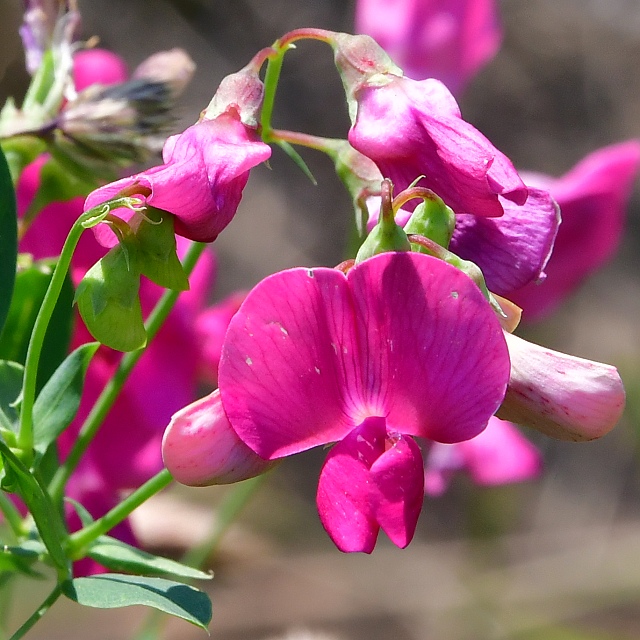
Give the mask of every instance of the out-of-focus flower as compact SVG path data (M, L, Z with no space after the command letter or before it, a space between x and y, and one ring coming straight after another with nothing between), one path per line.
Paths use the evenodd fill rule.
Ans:
M346 34L333 34L332 42L338 67L349 99L352 124L348 140L354 148L374 161L385 178L391 179L398 193L414 183L432 189L456 213L465 213L483 216L500 216L504 213L499 195L521 206L527 200L527 189L509 159L497 149L474 127L462 119L458 105L450 92L440 81L433 79L417 81L404 77L372 39L366 36L350 36Z
M519 432L515 426L492 416L485 430L470 440L452 444L433 443L427 454L425 468L425 491L427 495L438 496L445 492L453 474L457 472L466 472L474 483L481 486L495 486L520 482L537 478L542 470L542 458L536 447Z
M548 190L561 207L562 220L552 255L545 269L547 277L538 284L533 283L511 294L514 301L524 309L524 320L535 320L551 312L566 297L580 285L586 277L603 265L614 253L621 239L625 214L633 183L640 165L640 141L632 140L602 148L588 155L567 173L558 178L529 173L522 174L527 184Z
M318 490L318 507L322 523L340 550L371 552L381 527L397 546L406 546L413 536L422 501L424 479L421 455L413 435L441 442L455 442L478 435L503 399L510 364L499 322L476 285L464 274L444 262L419 253L382 253L353 267L346 275L334 269L293 269L270 276L253 289L231 321L225 339L219 373L221 399L226 417L241 440L265 460L273 460L337 441L322 470Z
M502 30L496 0L360 0L356 3L355 26L356 32L372 36L387 52L408 77L418 80L435 78L445 83L454 94L458 94L475 75L498 51L502 38Z

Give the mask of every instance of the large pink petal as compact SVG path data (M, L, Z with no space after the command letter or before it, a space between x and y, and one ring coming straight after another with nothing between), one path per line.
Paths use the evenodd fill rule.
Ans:
M482 430L503 399L509 375L509 360L506 346L498 320L475 284L459 270L435 258L420 253L384 253L364 262L349 271L348 277L356 308L357 344L361 344L360 366L362 370L359 393L370 415L386 415L389 430L445 442L454 442L470 438Z
M371 479L375 490L372 497L375 517L380 526L396 546L404 548L409 544L413 537L421 510L424 497L423 484L424 473L421 453L419 448L412 438L397 434L389 437L391 445L371 466Z
M281 457L343 438L361 419L354 422L347 410L352 405L359 406L359 398L350 399L351 389L345 383L346 376L352 378L359 354L353 352L353 315L346 277L341 272L331 269L294 269L278 273L267 278L251 291L229 325L220 363L219 380L223 405L231 423L243 440L263 458ZM344 366L350 366L351 372L345 372Z
M386 428L384 418L373 417L366 420L331 449L320 474L317 496L317 505L321 521L325 529L338 548L344 552L359 552L371 553L375 545L379 528L374 511L375 507L372 498L372 479L370 475L370 468L385 449ZM384 483L384 468L380 473L383 486L389 483ZM381 505L380 510L384 511L386 505Z

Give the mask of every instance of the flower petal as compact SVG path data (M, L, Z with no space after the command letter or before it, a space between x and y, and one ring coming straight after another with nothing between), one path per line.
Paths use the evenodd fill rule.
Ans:
M404 548L409 544L413 537L421 510L424 497L423 483L424 479L423 463L420 449L412 438L397 434L390 437L391 445L371 466L371 478L374 488L372 498L375 517L380 526L396 546Z
M183 408L173 416L165 432L162 444L163 460L167 468L178 482L191 486L201 486L233 483L260 475L272 467L274 463L260 458L240 440L231 426L224 412L218 389L211 394Z
M559 208L548 192L531 188L525 205L518 206L504 199L500 200L505 214L498 218L488 218L466 214L456 216L456 228L449 249L464 259L473 261L482 269L488 288L497 294L507 296L513 291L539 278L551 254L560 221Z
M384 453L386 433L384 417L373 417L367 419L333 447L329 453L320 474L317 495L317 505L320 518L325 529L338 548L344 552L359 552L371 553L375 545L379 528L375 518L370 473L370 467L380 455Z
M595 439L604 435L612 429L621 417L625 402L625 394L621 379L615 367L556 352L525 341L513 335L505 333L511 359L512 370L507 393L498 414L501 419L534 428L550 436L563 440L579 441Z

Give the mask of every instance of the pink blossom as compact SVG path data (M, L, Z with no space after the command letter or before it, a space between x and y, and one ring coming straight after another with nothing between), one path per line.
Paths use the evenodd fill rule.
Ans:
M588 155L566 174L556 179L538 174L524 174L527 184L547 189L560 205L562 216L562 221L550 260L546 267L547 278L538 285L532 283L516 292L512 299L525 310L523 317L528 320L537 319L549 313L559 305L561 301L580 285L586 277L603 265L614 253L620 241L624 224L625 212L640 162L640 141L633 140L603 148Z
M615 367L608 365L557 352L528 342L511 334L505 333L511 361L511 371L508 388L504 401L497 414L500 418L539 430L549 436L563 440L578 441L591 440L601 437L610 431L621 417L625 402L625 394L621 379Z
M73 80L76 91L81 91L91 85L97 84L106 86L123 82L128 78L127 66L123 59L115 53L104 49L89 49L76 52L73 58Z
M232 109L210 120L202 120L180 134L168 138L163 149L163 164L98 188L86 198L85 211L122 194L138 196L148 205L168 211L176 216L175 229L177 234L196 241L212 242L231 220L235 214L251 169L270 157L270 148L260 140L255 131L241 122L238 112ZM98 225L95 235L104 246L113 246L118 241L107 225ZM125 220L130 217L131 211L121 210L120 214Z
M534 479L540 475L542 468L542 458L536 447L520 433L513 424L492 416L485 430L470 440L452 444L433 443L428 451L425 468L425 492L432 496L439 496L446 490L451 476L458 471L466 471L474 483L483 486L496 486Z
M454 212L494 217L503 215L504 209L499 196L523 206L527 198L527 189L509 159L499 151L474 127L462 119L457 103L445 86L440 82L432 79L416 81L388 73L382 79L376 75L370 82L363 80L355 91L357 110L355 121L349 133L349 141L354 148L375 162L383 175L393 181L396 192L400 192L422 176L417 185L432 189Z
M458 94L468 82L498 51L503 38L498 9L494 0L359 0L356 4L355 25L356 32L370 35L382 46L408 77L415 79L435 78L445 83L453 93Z
M240 439L265 460L275 460L313 447L339 442L330 452L320 478L317 501L322 523L342 551L371 551L381 527L399 547L406 546L413 535L422 502L423 486L422 462L414 436L442 442L457 442L479 434L502 400L509 371L509 359L497 318L476 286L466 275L442 261L419 253L384 253L358 264L346 274L329 268L293 269L270 276L253 289L231 321L225 339L219 373L221 399L225 414Z

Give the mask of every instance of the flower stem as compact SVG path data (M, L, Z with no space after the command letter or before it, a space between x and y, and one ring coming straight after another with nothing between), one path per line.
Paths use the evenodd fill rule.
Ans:
M67 482L118 396L129 375L138 361L145 351L146 347L124 355L116 371L103 390L80 429L78 436L71 450L64 463L57 471L50 485L49 490L55 503L61 500ZM147 346L156 334L176 302L180 292L173 290L167 290L160 299L149 316L145 324L148 337ZM202 243L192 243L183 260L183 267L186 273L190 274L206 245Z
M24 637L31 628L38 622L57 600L62 594L62 586L59 582L53 590L43 602L40 606L27 620L11 637L10 640L18 640Z
M131 514L135 509L157 493L168 486L174 480L168 470L164 469L134 491L121 502L103 516L69 537L67 550L70 557L74 557L81 550L101 535L105 534Z
M20 426L17 443L29 467L33 454L33 407L35 402L38 367L45 335L52 315L65 280L75 248L84 229L82 225L84 214L74 223L64 244L49 285L36 319L26 355L20 415Z

